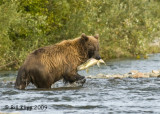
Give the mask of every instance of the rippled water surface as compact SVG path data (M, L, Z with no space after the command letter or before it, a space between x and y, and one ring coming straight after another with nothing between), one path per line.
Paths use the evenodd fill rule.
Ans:
M160 113L160 78L143 78L135 79L131 78L119 79L87 79L87 81L83 87L69 87L66 85L64 85L62 81L60 81L53 85L53 88L49 90L37 89L31 84L27 87L27 90L18 90L14 89L14 83L16 76L17 72L8 72L0 72L0 112L6 112L29 113L37 113L35 114L44 113L51 113L55 114L62 113L69 113L67 114L73 113L77 114L78 113L86 113L84 114L93 113L107 113L111 112L116 113L134 113L132 114L139 113ZM153 70L160 70L160 54L150 55L149 59L131 60L114 60L107 62L107 66L101 66L101 68L97 68L97 66L90 68L89 73L87 73L84 71L80 71L79 73L86 76L91 75L96 75L101 73L104 74L123 74L128 72L132 70L138 70L142 72L150 72ZM24 108L24 110L20 110L22 106L27 107L32 106L31 111Z

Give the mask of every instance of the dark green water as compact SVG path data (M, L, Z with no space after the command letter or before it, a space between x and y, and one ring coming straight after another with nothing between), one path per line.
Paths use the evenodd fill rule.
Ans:
M110 113L134 113L132 114L139 113L149 114L152 113L160 113L160 78L144 78L134 79L130 78L120 79L87 79L87 81L83 87L68 87L60 81L53 85L52 89L48 90L36 89L31 83L27 88L27 90L18 90L14 89L14 83L17 73L12 71L8 72L0 72L0 112L9 112L32 113L37 114L41 113L45 113L49 114L51 113L56 114L63 113L72 114L72 113L76 114L83 113L87 114L94 113L98 114L103 113L101 114ZM103 66L100 68L94 67L90 69L88 74L84 71L78 72L81 74L86 76L91 75L96 75L100 73L105 74L123 74L128 72L132 70L138 70L142 72L150 72L153 70L160 70L160 54L153 54L148 59L132 60L134 59L126 60L114 60L107 62L107 66ZM28 109L24 107L33 107Z

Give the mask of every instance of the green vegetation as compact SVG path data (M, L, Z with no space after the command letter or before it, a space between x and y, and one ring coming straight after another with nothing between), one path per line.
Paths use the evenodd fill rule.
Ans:
M34 50L40 47L56 43L65 39L73 38L77 37L81 35L81 33L85 33L88 35L93 35L97 32L100 36L101 54L103 59L107 59L119 57L135 57L143 55L144 57L147 53L158 52L159 48L156 47L152 48L148 45L159 35L160 25L160 4L159 0L103 0L99 1L95 0L1 0L0 3L0 69L3 70L18 69L23 62L27 55Z

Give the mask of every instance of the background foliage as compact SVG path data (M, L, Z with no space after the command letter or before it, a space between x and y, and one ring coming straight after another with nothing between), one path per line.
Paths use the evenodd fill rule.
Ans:
M0 69L17 69L22 63L27 55L32 51L40 47L56 43L62 40L67 39L78 37L81 33L85 33L88 35L93 35L97 32L100 36L101 54L103 59L107 59L119 57L134 57L147 54L159 50L152 49L149 44L156 38L158 37L160 28L160 2L157 0L105 0L98 1L96 0L18 0L1 0L0 3Z

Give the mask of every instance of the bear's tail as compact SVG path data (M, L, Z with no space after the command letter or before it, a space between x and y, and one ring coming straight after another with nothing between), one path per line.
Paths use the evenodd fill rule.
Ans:
M18 73L15 84L15 88L18 89L25 89L26 86L30 83L29 78L29 76L28 76L26 71L24 67L23 66L19 69Z

